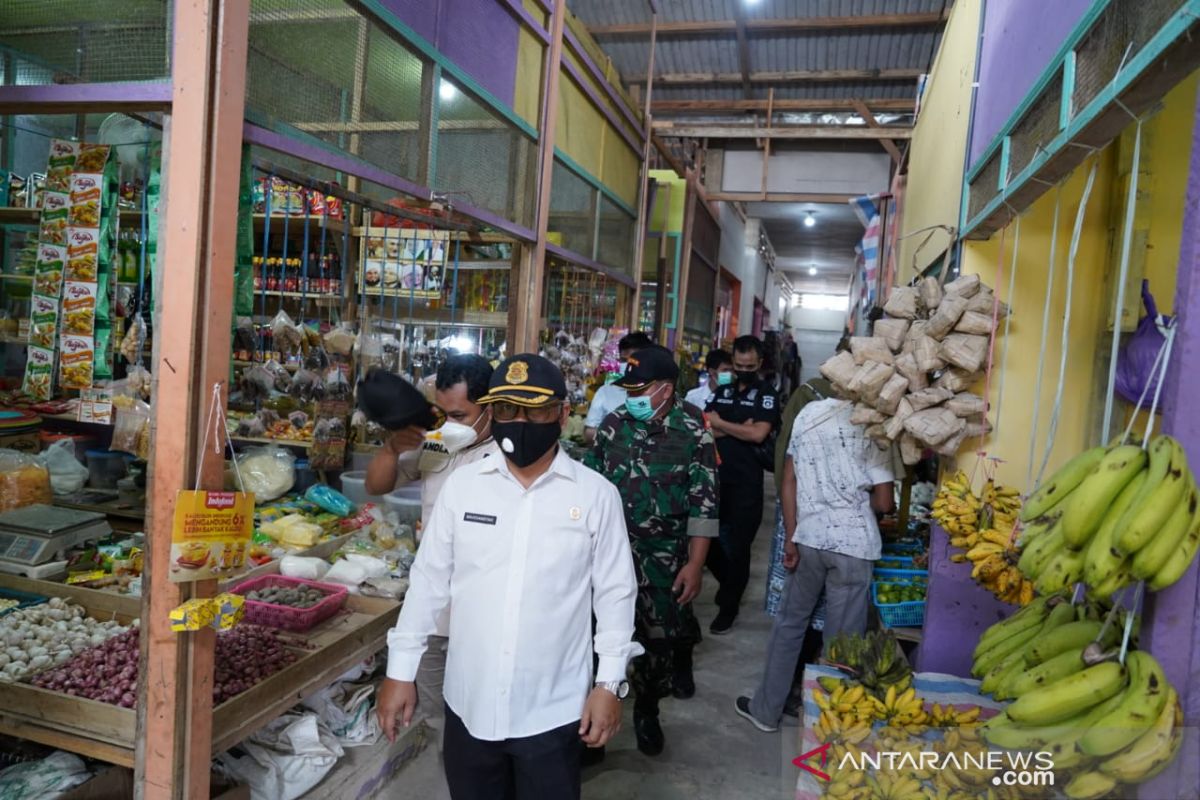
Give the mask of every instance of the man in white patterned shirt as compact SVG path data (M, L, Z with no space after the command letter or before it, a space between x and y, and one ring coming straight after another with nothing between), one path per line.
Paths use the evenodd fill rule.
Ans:
M826 598L824 637L828 642L840 632L861 633L866 626L873 562L881 556L881 540L876 515L891 510L895 496L890 450L881 450L866 436L863 428L850 422L853 403L835 398L808 403L795 420L784 466L781 500L786 535L784 564L793 574L786 587L768 644L766 666L754 697L738 696L734 709L763 732L776 730L784 709L810 619L823 590Z

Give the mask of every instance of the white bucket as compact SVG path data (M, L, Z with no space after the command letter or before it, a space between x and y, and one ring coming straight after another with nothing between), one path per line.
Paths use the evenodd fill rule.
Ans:
M410 487L402 487L384 496L383 501L387 509L397 514L400 523L414 524L422 518L422 505L418 485L416 496L413 496Z
M369 495L365 488L366 471L348 471L341 474L341 492L351 501L357 505L372 503L379 505L383 503L383 497L379 495Z

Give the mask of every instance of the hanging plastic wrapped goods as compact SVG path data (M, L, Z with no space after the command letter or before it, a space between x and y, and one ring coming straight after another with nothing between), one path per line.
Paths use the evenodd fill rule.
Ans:
M1159 353L1165 341L1163 330L1171 323L1172 317L1158 314L1155 300L1149 289L1149 282L1144 280L1142 286L1142 299L1146 314L1139 321L1137 328L1119 353L1115 386L1116 393L1129 402L1136 405L1143 396L1142 408L1147 408L1157 391L1158 378L1153 368Z

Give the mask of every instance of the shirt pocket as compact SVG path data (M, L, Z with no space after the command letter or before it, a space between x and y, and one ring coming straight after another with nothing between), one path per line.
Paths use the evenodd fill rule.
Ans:
M564 524L540 524L535 520L535 528L530 543L529 564L538 586L548 589L551 596L567 592L590 580L591 556L593 538L584 520L569 520Z
M687 470L672 469L658 474L653 473L646 479L645 486L649 495L648 510L651 515L667 518L687 517L690 511L690 485L689 474Z

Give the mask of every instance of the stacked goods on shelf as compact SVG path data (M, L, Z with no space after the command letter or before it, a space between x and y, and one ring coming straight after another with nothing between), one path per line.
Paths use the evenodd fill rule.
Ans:
M965 440L989 432L986 399L967 390L982 378L996 319L1008 312L976 275L959 277L943 287L933 278L925 278L918 287L895 288L885 306L885 316L874 323L873 337L851 337L851 351L839 353L821 365L821 374L833 383L839 394L857 402L852 421L866 427L868 435L883 448L898 443L905 464L916 464L926 447L948 457L956 454Z
M1121 635L1117 627L1101 622L1096 606L1073 606L1063 594L1041 597L1021 611L985 631L975 652L974 674L985 676L980 689L1012 702L1005 711L984 725L984 735L990 745L1004 749L1050 753L1057 780L1069 798L1129 797L1132 791L1120 787L1145 782L1163 770L1175 758L1182 740L1182 710L1175 690L1168 682L1157 660L1145 651L1129 650L1122 665L1118 658Z
M972 578L989 591L998 599L1008 603L1026 605L1032 600L1035 587L1033 581L1023 576L1018 564L1021 553L1018 549L1014 529L1021 506L1018 489L996 484L991 478L985 483L982 498L973 493L967 474L960 470L943 481L933 505L933 517L950 533L950 545L963 551L952 555L950 559L958 564L969 560L972 565Z
M1181 445L1170 436L1155 436L1146 450L1132 445L1093 448L1077 456L1039 486L1022 509L1021 517L1027 524L1022 533L1020 567L1027 578L1034 580L1040 592L1050 593L1083 580L1100 596L1107 597L1138 580L1145 581L1152 590L1161 590L1179 580L1195 558L1200 542L1200 494Z

